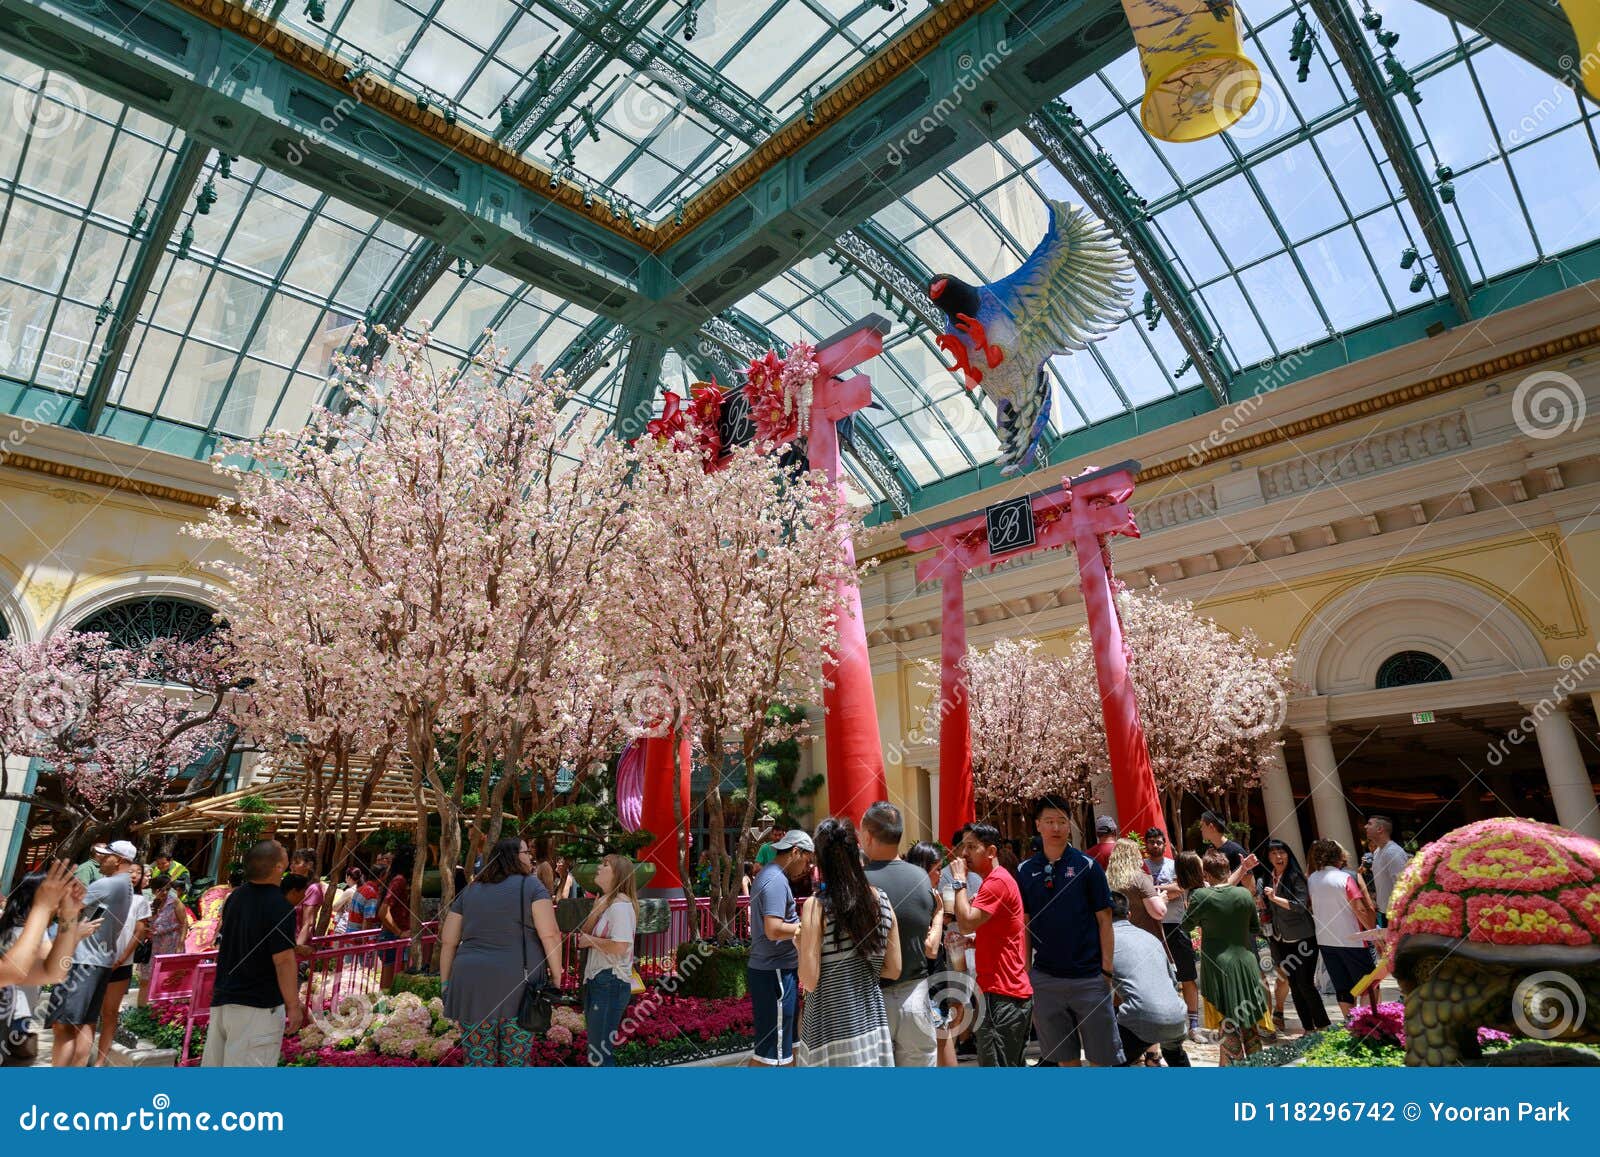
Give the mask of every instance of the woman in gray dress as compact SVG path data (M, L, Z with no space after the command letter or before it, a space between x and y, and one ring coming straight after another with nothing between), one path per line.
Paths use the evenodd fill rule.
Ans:
M550 893L533 872L533 862L526 843L518 838L501 839L488 854L478 875L452 902L441 932L441 973L446 1017L458 1023L467 1066L524 1067L528 1058L533 1036L517 1027L516 1014L526 982L561 984L561 941Z

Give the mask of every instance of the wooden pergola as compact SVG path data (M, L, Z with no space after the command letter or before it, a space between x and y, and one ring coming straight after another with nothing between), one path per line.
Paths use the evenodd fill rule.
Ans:
M322 785L327 807L313 815L306 804L313 796L310 775L303 767L285 767L244 788L179 806L142 826L140 830L152 835L210 834L251 817L265 820L267 832L296 836L304 831L351 831L365 835L389 828L408 828L415 825L417 816L409 766L397 761L375 785L371 801L363 812L358 806L359 781L365 777L366 764L352 766L348 793L342 783L332 782ZM420 790L430 812L439 812L437 793L425 782ZM258 805L245 805L247 798L267 804L272 810L263 812Z

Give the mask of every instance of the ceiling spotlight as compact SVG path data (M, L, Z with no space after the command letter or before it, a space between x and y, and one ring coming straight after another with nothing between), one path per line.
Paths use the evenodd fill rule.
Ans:
M1400 262L1401 269L1410 269L1415 265L1419 257L1418 250L1413 246L1408 246L1403 253Z
M1411 280L1409 288L1412 293L1420 293L1427 283L1427 278L1425 272L1419 270Z

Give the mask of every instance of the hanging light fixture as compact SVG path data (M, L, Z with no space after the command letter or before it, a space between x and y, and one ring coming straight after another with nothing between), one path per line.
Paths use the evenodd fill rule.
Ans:
M112 314L114 307L109 295L103 301L97 309L94 323L97 328L105 323Z
M1420 270L1412 277L1409 288L1413 294L1420 293L1426 285L1427 281L1426 271Z
M1438 190L1439 196L1442 203L1448 205L1453 203L1455 199L1455 188L1453 184L1453 170L1449 165L1441 164L1436 167L1435 174L1439 181Z
M514 125L516 120L514 111L511 106L509 93L500 103L498 110L500 123L503 130L510 130Z
M1202 140L1221 133L1247 114L1259 96L1261 85L1258 67L1243 54L1241 32L1236 5L1215 0L1122 0L1139 51L1140 63L1147 82L1140 117L1147 132L1158 139L1178 143Z
M137 236L148 220L149 212L146 206L141 204L136 210L127 235L131 237Z
M195 234L191 219L191 224L186 225L180 238L177 254L179 259L184 259L189 257Z
M218 172L221 178L229 180L232 176L232 165L237 158L233 156L223 153L219 153L218 158Z
M1419 257L1418 250L1413 246L1408 246L1403 253L1400 262L1400 268L1408 270L1415 265Z
M304 10L305 15L314 23L320 23L325 19L326 7L325 0L307 0Z
M209 177L196 196L196 211L202 215L209 215L212 206L218 201L218 195L213 181Z

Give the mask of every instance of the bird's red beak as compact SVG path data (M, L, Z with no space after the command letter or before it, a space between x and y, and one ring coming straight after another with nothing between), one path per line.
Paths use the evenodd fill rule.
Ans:
M947 278L939 278L931 284L929 292L930 296L933 300L937 300L943 293L947 283Z

